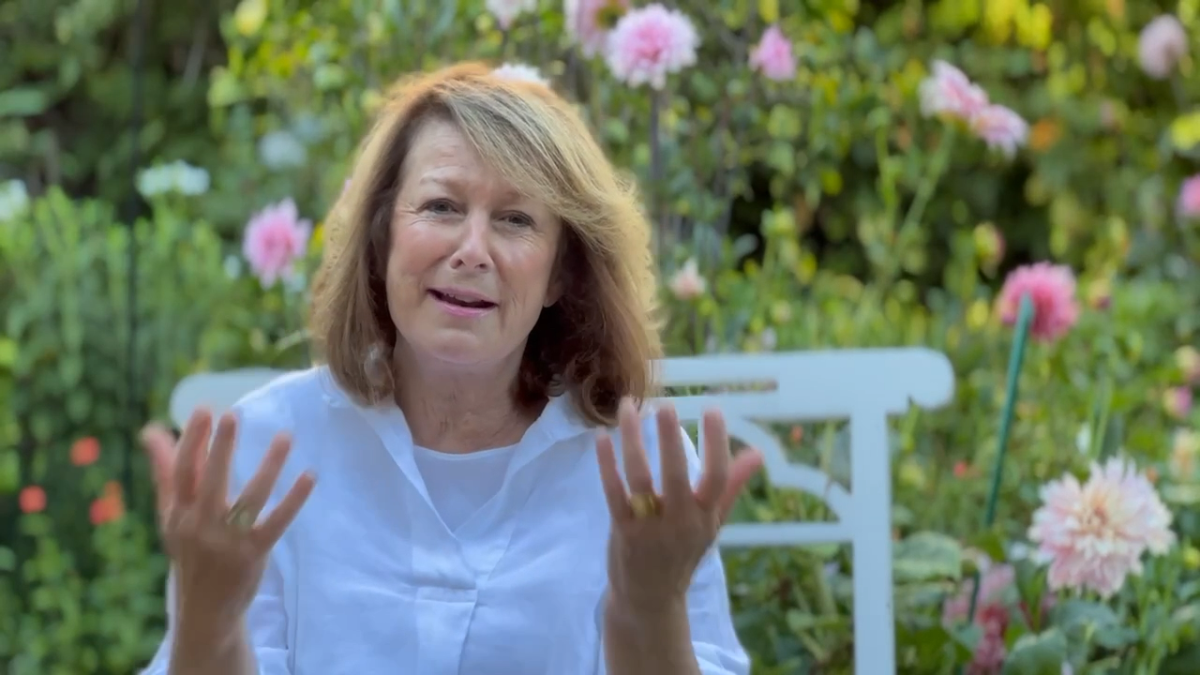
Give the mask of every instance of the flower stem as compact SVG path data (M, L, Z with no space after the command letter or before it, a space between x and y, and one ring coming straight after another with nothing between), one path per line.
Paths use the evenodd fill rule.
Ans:
M920 226L926 209L942 177L946 171L957 133L956 126L947 126L945 133L941 136L930 163L919 184L914 199L907 212L895 239L896 245L902 247L915 230Z
M650 220L653 225L659 250L657 251L660 261L662 256L665 232L662 221L660 193L661 189L662 169L660 139L660 124L661 92L657 89L652 89L650 97L649 134L650 168L650 184L649 189L650 195Z
M1035 313L1035 309L1029 294L1024 294L1021 299L1015 330L1013 346L1010 355L1007 373L1006 392L999 433L997 450L984 517L984 529L990 529L994 523L1004 463L1017 396L1019 377L1030 329ZM973 622L978 601L981 576L978 569L974 576L974 581L968 613L968 621Z

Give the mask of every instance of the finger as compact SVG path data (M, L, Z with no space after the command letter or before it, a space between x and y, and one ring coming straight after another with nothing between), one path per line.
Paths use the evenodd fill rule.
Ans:
M725 490L730 459L729 454L729 442L723 417L718 410L708 410L703 415L704 441L704 469L695 496L700 505L708 510L716 508Z
M638 413L631 399L627 397L621 401L619 412L619 423L626 481L631 492L643 494L654 493L653 477L644 451Z
M141 434L141 441L150 461L155 488L157 512L161 515L165 513L173 498L173 469L175 458L175 440L173 434L161 425L151 424L144 428Z
M692 492L688 469L687 453L677 415L673 405L667 403L658 409L656 416L663 491L664 497L668 499L678 499L685 496L690 497Z
M613 519L618 522L624 522L632 519L633 513L629 503L628 497L615 456L615 449L611 436L605 432L599 432L596 439L596 449L602 484L606 500Z
M276 507L265 517L260 525L253 530L252 536L258 545L264 549L269 549L276 543L293 521L300 510L309 497L315 485L315 475L305 471L295 482L288 492Z
M211 432L212 420L210 411L202 408L193 413L186 425L176 450L174 473L174 489L175 499L182 504L190 504L196 497L199 468L207 450L206 446Z
M204 507L222 511L226 508L231 460L236 445L237 419L232 413L226 413L220 418L200 481L198 500Z
M729 469L729 474L725 490L720 501L719 507L720 521L724 523L748 480L761 470L763 465L763 456L757 449L748 448L738 453L733 459Z
M280 474L291 448L291 440L289 435L281 433L274 437L259 468L247 483L237 501L239 507L256 519L263 509Z

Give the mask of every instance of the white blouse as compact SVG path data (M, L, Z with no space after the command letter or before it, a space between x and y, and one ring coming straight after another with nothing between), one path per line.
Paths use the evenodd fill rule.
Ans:
M268 507L272 507L303 470L315 470L319 481L307 504L271 554L269 566L246 620L262 675L604 675L602 598L607 584L606 551L610 522L594 450L594 434L565 397L554 398L516 446L487 451L474 458L442 456L414 445L403 415L397 408L361 408L339 389L325 367L283 376L237 403L240 438L232 472L235 494L255 472L274 433L291 431L294 447ZM714 546L694 575L688 602L692 639L702 674L746 675L750 665L734 631L721 559ZM171 640L170 628L145 675L167 675ZM649 415L642 425L650 467L659 469L656 426ZM689 439L693 480L699 476L699 461ZM168 584L168 615L173 614L175 600ZM463 483L451 479L460 467Z

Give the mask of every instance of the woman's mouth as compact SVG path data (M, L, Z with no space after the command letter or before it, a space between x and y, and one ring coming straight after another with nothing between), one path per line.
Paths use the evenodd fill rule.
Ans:
M449 313L456 316L473 317L482 315L495 308L497 304L477 294L471 292L430 289L429 294Z

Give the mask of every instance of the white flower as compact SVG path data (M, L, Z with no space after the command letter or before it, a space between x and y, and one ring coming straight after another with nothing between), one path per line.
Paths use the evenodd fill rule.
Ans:
M210 177L205 169L193 166L180 160L167 164L160 164L141 171L137 179L137 189L143 197L148 198L171 193L176 193L188 196L194 196L206 193L210 186Z
M514 81L520 81L531 82L543 85L549 87L550 83L535 67L520 63L507 63L493 70L493 74L497 77Z
M29 199L25 183L17 178L0 184L0 222L12 220L21 215L28 207Z
M1139 62L1144 72L1155 79L1164 79L1170 75L1181 58L1187 54L1189 47L1186 30L1176 17L1168 14L1158 16L1145 26L1139 35L1138 50Z
M281 130L277 130L264 135L258 142L258 152L260 160L263 164L272 169L284 169L302 166L307 161L307 152L305 146L291 133Z
M506 30L510 28L516 17L525 12L535 11L537 7L537 0L486 0L486 7L495 17L501 29Z

